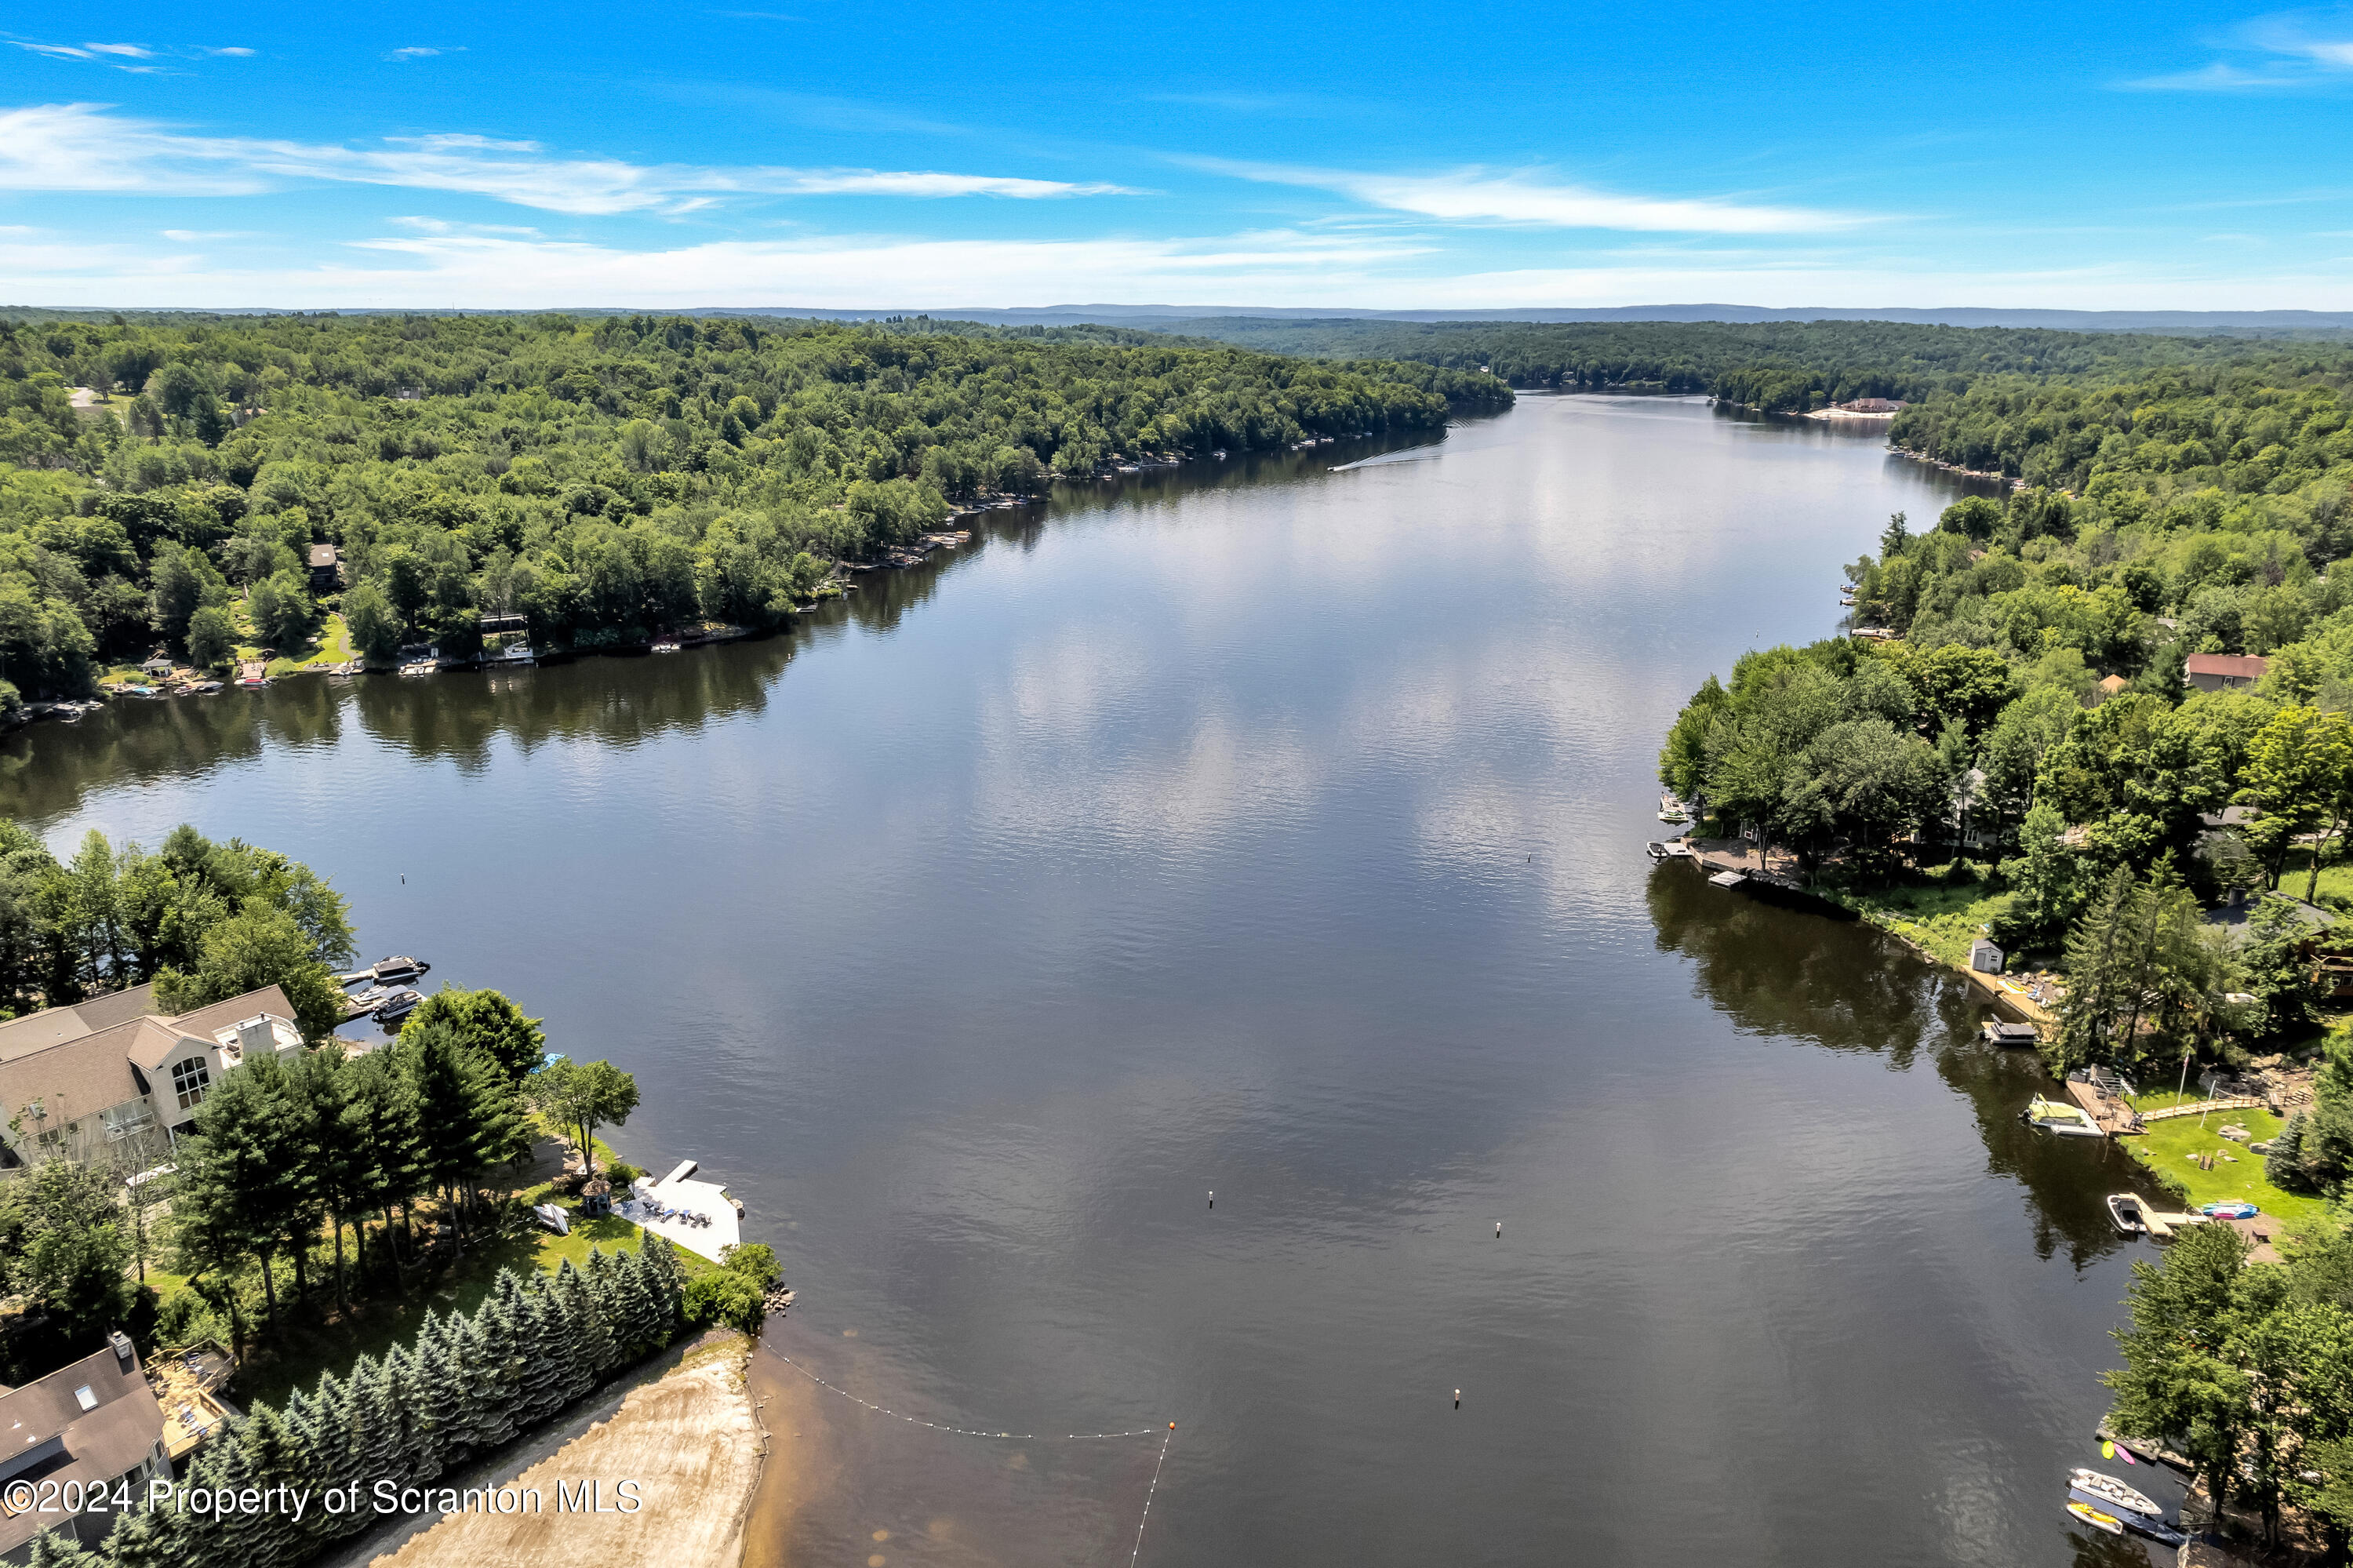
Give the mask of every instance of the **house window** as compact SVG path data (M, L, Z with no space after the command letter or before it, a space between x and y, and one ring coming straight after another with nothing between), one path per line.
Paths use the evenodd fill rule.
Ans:
M187 1059L173 1065L172 1080L179 1108L186 1110L195 1108L205 1097L209 1082L208 1065L201 1057Z

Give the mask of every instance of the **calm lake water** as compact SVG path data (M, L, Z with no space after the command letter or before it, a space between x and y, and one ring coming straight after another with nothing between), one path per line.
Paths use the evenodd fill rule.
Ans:
M14 736L0 761L0 803L67 850L89 826L152 843L181 820L287 850L333 877L371 950L428 956L437 980L501 987L544 1018L554 1048L635 1071L645 1101L612 1142L642 1165L694 1158L750 1205L749 1236L776 1244L801 1301L768 1342L796 1364L897 1414L1042 1441L944 1436L805 1384L777 1437L801 1484L762 1525L801 1563L1125 1563L1172 1419L1140 1561L1156 1568L1442 1563L2137 1563L2141 1548L2073 1534L2062 1510L2064 1467L2089 1461L2130 1261L2099 1204L2129 1180L2120 1153L2032 1137L2013 1118L2036 1081L2031 1063L1978 1046L1965 989L1864 927L1766 906L1651 862L1657 745L1680 701L1746 647L1830 631L1841 570L1900 508L1920 525L1957 492L1866 438L1662 399L1534 397L1421 447L1336 447L1075 490L775 640L501 675L281 683L264 694L136 705Z

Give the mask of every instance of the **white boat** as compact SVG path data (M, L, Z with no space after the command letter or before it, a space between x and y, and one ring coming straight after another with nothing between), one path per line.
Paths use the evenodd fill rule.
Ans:
M681 645L676 641L668 639L653 643L651 651L655 653L674 653L680 652Z
M388 1025L403 1020L421 1003L423 997L414 990L402 989L393 992L385 1003L375 1012L374 1016L377 1022Z
M2084 1502L2071 1501L2065 1505L2068 1512L2080 1522L2110 1534L2121 1536L2126 1532L2122 1521Z
M1657 815L1661 821L1672 823L1688 821L1689 812L1679 798L1671 792L1663 792L1661 797Z
M419 978L429 970L430 963L404 955L386 958L378 961L367 973L376 981L396 984Z
M403 676L423 676L437 673L438 667L438 660L421 660L401 665L398 673Z
M2148 1231L2138 1195L2130 1193L2110 1194L2105 1201L2117 1231L2126 1234L2146 1234ZM2079 1477L2094 1473L2080 1470L2076 1472Z
M2071 1104L2049 1100L2038 1096L2022 1113L2023 1119L2039 1129L2061 1136L2096 1138L2105 1136L2102 1130L2084 1111Z
M2070 1486L2100 1500L2152 1518L2162 1519L2164 1510L2153 1499L2119 1479L2084 1467L2077 1467L2071 1472Z
M520 643L508 646L489 656L489 662L497 665L524 665L535 662L535 651L528 644Z

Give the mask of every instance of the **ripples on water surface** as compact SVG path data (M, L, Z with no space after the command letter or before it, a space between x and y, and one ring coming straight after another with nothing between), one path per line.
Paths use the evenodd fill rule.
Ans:
M1062 494L946 563L892 577L790 636L661 658L594 660L514 675L283 683L260 695L130 705L9 741L0 792L63 848L90 825L152 842L181 819L287 850L333 876L372 950L425 953L439 980L504 988L545 1019L554 1047L634 1070L645 1104L613 1142L642 1164L695 1157L742 1197L802 1294L773 1345L871 1400L949 1424L1051 1434L1179 1423L1143 1552L1149 1564L1522 1563L2048 1563L2137 1561L2063 1528L2062 1469L2085 1460L2126 1271L2098 1201L2127 1180L2120 1154L2031 1141L2012 1118L2032 1070L1976 1046L1963 989L1863 928L1767 908L1646 860L1658 741L1681 700L1748 646L1829 632L1841 570L1900 508L1924 524L1955 492L1867 438L1724 418L1692 401L1535 397L1422 449L1335 448ZM785 1543L802 1563L1103 1563L1129 1550L1157 1442L1080 1446L946 1439L814 1394L785 1453L807 1467Z

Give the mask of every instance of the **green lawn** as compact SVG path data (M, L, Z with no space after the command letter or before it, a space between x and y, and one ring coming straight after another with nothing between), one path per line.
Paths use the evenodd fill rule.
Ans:
M306 669L347 662L354 656L346 626L340 614L331 613L326 619L311 649L300 660L280 656L269 662L266 673L270 678L299 673ZM256 646L239 648L237 656L240 660L259 657L259 648Z
M290 1389L311 1386L323 1371L343 1375L360 1354L380 1355L392 1345L412 1340L427 1306L440 1312L470 1311L487 1296L501 1268L554 1270L565 1258L584 1267L592 1245L609 1253L637 1248L643 1234L636 1224L616 1217L589 1221L574 1218L568 1237L537 1228L470 1245L464 1264L438 1281L432 1292L356 1302L349 1318L332 1315L290 1322L275 1339L256 1319L248 1326L248 1360L234 1380L235 1395L280 1404ZM551 1201L553 1188L539 1187L520 1194L528 1205ZM690 1277L709 1266L681 1250L679 1255ZM555 1199L571 1209L574 1201Z
M2147 1134L2116 1140L2168 1184L2187 1194L2185 1207L2193 1210L2207 1203L2235 1200L2250 1201L2292 1233L2308 1231L2328 1219L2329 1206L2324 1199L2285 1193L2263 1178L2263 1157L2218 1134L2226 1123L2246 1127L2255 1142L2271 1139L2284 1125L2282 1119L2258 1107L2213 1112L2206 1117L2202 1130L2196 1116L2150 1123ZM2180 1102L2172 1090L2136 1097L2131 1103L2145 1113ZM2203 1170L2189 1157L2210 1151L2222 1155L2211 1171Z
M1943 961L1966 968L1971 944L1985 935L1981 927L2008 906L2010 894L1991 892L1983 882L1952 884L1933 881L1873 889L1866 893L1829 891L1831 900L1915 942Z

